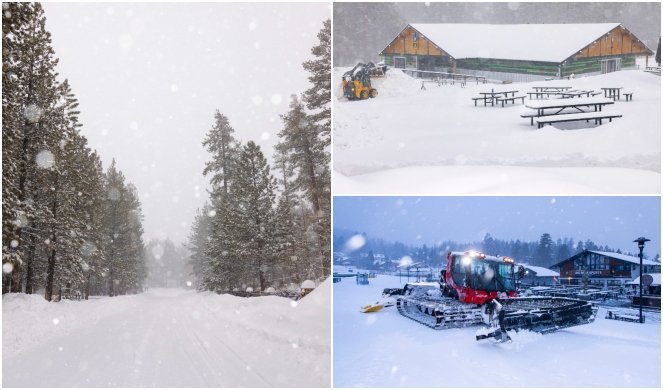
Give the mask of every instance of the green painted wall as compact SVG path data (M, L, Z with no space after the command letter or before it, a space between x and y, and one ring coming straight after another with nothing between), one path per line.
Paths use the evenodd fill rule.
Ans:
M530 74L556 77L560 64L548 62L483 59L463 59L457 60L457 68L463 69L510 73ZM584 58L576 60L570 60L565 63L562 70L562 75L567 76L572 73L577 74L600 72L601 68L601 60L612 58L621 58L621 68L630 68L635 66L635 56L615 56L609 57L600 57ZM443 71L452 69L452 62L450 57L431 56L397 55L397 57L406 57L406 68L412 68L416 66L420 70ZM380 57L387 66L394 66L394 55L386 54Z

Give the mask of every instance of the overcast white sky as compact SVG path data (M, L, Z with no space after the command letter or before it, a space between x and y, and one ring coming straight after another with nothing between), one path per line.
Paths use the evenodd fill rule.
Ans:
M208 179L201 174L208 157L201 144L206 133L212 126L216 108L227 116L241 141L256 140L270 160L281 125L279 115L287 111L290 95L309 88L307 74L300 64L311 57L310 48L318 42L317 34L331 14L330 3L249 4L215 3L44 3L48 29L52 34L53 46L60 61L58 68L61 78L68 78L80 101L83 134L100 154L106 169L114 156L119 168L138 189L143 208L145 239L169 237L178 244L188 236L195 211L207 198Z

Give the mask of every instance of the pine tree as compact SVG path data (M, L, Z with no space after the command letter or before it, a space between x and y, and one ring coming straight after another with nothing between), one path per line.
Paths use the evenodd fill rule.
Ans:
M228 118L217 110L215 114L215 123L211 130L208 132L203 144L212 156L212 160L206 163L203 173L205 175L212 174L210 180L213 187L213 196L218 196L219 191L224 193L228 193L228 188L232 177L233 163L236 159L238 145L233 135L234 131L229 122Z
M233 205L233 220L226 224L233 227L231 239L233 248L231 256L238 260L242 267L240 271L243 279L250 283L255 282L262 292L268 287L270 275L274 273L274 260L276 249L274 203L275 199L274 188L276 184L266 160L260 148L253 141L249 141L243 149L237 162L233 185L230 190L229 196L235 201ZM252 273L255 277L251 278Z
M228 255L230 242L227 237L233 232L228 229L227 223L233 216L232 200L227 193L232 186L235 166L240 146L233 136L234 130L230 124L228 118L217 110L215 114L215 124L207 134L203 144L213 158L206 164L203 174L209 176L213 189L211 193L211 204L213 216L210 222L208 240L203 256L208 260L201 272L201 288L218 292L232 291L235 287L235 266Z
M195 288L199 290L203 289L202 281L204 276L204 272L209 266L209 258L206 253L207 247L211 239L211 221L215 213L212 209L209 203L205 203L202 209L197 210L197 213L192 224L192 229L187 241L186 248L190 250L189 261L192 268L193 283Z
M286 114L281 116L284 126L283 130L278 134L281 140L277 147L286 152L293 165L297 170L296 178L292 183L294 189L305 193L311 203L313 211L311 223L308 227L312 240L309 241L315 246L318 253L317 260L322 266L324 276L329 274L329 261L331 257L330 200L331 195L330 186L330 174L329 167L330 157L318 135L317 125L311 122L310 118L304 110L304 106L294 95L290 104L290 111Z
M26 229L36 229L35 217L39 210L35 210L35 204L31 198L32 185L37 167L34 161L40 151L49 149L46 139L49 135L49 115L55 107L58 96L58 87L55 77L55 67L57 63L51 44L50 34L45 27L45 17L40 3L8 3L3 5L3 265L8 262L14 270L9 275L3 274L3 292L8 291L10 283L14 292L22 290L23 262L30 234L26 234Z
M323 144L328 147L331 143L331 55L331 20L327 19L323 24L323 27L318 34L319 44L315 46L311 49L311 53L317 58L303 63L303 68L311 73L309 80L313 86L304 92L303 99L308 109L314 111L311 117L311 121L317 124Z
M311 210L302 201L293 184L295 176L295 167L289 158L288 151L277 146L274 159L276 168L279 172L279 178L277 182L281 190L276 209L277 264L283 272L280 278L281 286L286 286L291 283L301 284L305 279L316 279L322 275L322 271L315 263L311 264L308 259L312 257L307 245L305 216L311 214Z
M106 196L103 213L103 237L102 242L107 259L106 270L102 275L107 278L108 292L109 296L113 296L142 291L143 283L147 275L144 259L142 236L142 214L136 190L132 184L125 184L125 179L123 173L117 170L115 159L107 171L104 191Z
M544 266L548 266L552 263L554 250L554 243L549 233L544 233L541 237L537 249L537 264Z

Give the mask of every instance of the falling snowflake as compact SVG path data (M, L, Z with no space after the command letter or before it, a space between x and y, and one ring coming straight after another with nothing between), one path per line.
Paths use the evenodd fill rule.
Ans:
M58 325L60 321L58 318L53 318L52 322L53 322L54 325Z
M350 252L355 251L363 247L366 243L366 238L359 234L352 236L345 244L345 249Z
M255 31L257 29L257 25L255 21L251 21L248 25L248 29L251 31Z
M29 122L31 123L35 123L39 121L43 113L42 109L35 104L29 104L29 105L25 107L23 114L25 119Z
M14 248L18 247L19 243L17 240L13 240L10 242L10 246L13 248Z
M153 256L157 259L159 259L163 256L164 252L164 249L162 245L158 243L156 245L152 247L151 252Z
M36 164L41 168L45 169L49 169L52 168L55 163L55 158L53 154L53 153L48 150L42 150L36 155L35 160Z
M403 256L399 261L399 267L407 267L413 264L413 259L409 256Z
M257 95L256 95L251 98L253 104L257 105L261 105L263 101L263 98L261 96Z
M120 194L119 190L115 188L111 188L108 192L108 199L112 201L118 201L120 198Z
M129 34L122 34L119 38L118 40L118 44L121 49L126 51L127 50L131 49L133 45L133 37Z
M3 264L3 268L2 266L3 272L3 273L8 274L12 272L13 270L13 264L8 262L4 263Z
M272 104L277 105L281 103L282 101L282 97L280 94L274 93L276 94L272 94L271 99L270 98Z

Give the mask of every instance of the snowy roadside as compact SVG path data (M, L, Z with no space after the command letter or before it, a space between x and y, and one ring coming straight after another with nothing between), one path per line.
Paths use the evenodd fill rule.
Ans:
M3 295L2 302L2 343L3 361L52 339L74 333L81 329L99 324L106 318L126 312L137 306L138 296L123 296L112 298L107 297L86 301L76 301L64 300L60 302L47 302L42 295L33 294L33 295L11 293Z

